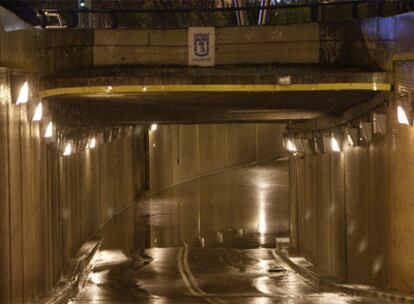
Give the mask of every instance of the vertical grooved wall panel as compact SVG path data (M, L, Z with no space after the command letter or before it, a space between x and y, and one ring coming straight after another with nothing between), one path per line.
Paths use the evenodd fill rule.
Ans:
M35 230L37 226L36 226L38 211L35 207L37 199L36 190L33 186L31 177L35 175L33 168L34 163L32 157L32 149L30 133L30 127L26 119L26 112L22 106L23 116L22 114L20 133L21 131L21 140L22 188L22 206L23 218L22 222L23 226L23 246L24 288L24 302L33 302L34 298L35 287L37 287L37 282L35 282L36 269L35 268L36 264L34 258L39 255L35 248L34 238L37 234Z
M0 74L0 89L1 87L0 96L0 173L0 239L2 243L0 247L0 269L2 269L2 279L0 279L0 303L8 303L11 301L10 288L11 270L10 263L10 212L9 189L9 157L8 153L9 145L9 139L8 130L9 126L8 121L8 110L10 99L10 92L4 88L9 88L8 78L8 74L3 71Z
M150 191L154 192L201 176L229 168L273 158L278 158L286 156L282 146L282 140L283 124L265 124L245 123L243 124L183 125L159 125L156 131L149 132L150 178Z
M299 248L298 229L299 225L298 216L298 212L297 189L297 184L296 163L291 155L289 157L289 188L290 222L290 229L291 245L295 251L300 251Z
M10 188L10 240L12 240L10 248L11 259L10 263L11 267L11 302L23 302L24 290L23 281L23 235L22 202L21 157L20 114L20 107L11 105L9 107L9 157L10 168L9 172Z
M331 163L330 174L330 205L329 209L331 222L330 221L331 233L331 258L330 273L332 273L334 277L344 281L346 280L346 214L345 210L346 206L345 197L345 187L344 156L341 152L332 154L330 159Z
M304 188L305 184L304 180L303 159L294 159L295 166L296 178L296 183L297 193L296 191L297 198L298 220L298 242L299 248L306 256L308 252L307 244L307 240L309 232L306 228L306 209L304 195Z
M317 154L318 163L317 178L318 195L317 196L317 217L318 237L318 257L316 267L323 273L330 273L331 245L331 235L330 227L331 229L330 209L330 157L329 153Z
M365 147L349 148L345 151L346 171L347 207L347 254L348 280L353 283L370 284L369 265L369 225L368 184L367 151Z
M372 284L382 287L388 288L388 263L389 229L390 193L390 156L388 146L390 136L377 136L370 145L369 150L369 217L370 229L369 233L370 245L370 270ZM390 128L387 129L391 132Z
M318 232L317 228L318 218L317 201L316 197L317 193L316 188L317 183L316 182L316 157L311 156L304 158L304 190L305 222L306 239L305 240L304 248L306 248L306 255L309 260L313 263L317 263L318 259L317 245L318 243Z
M390 257L391 281L391 288L406 291L414 291L414 261L413 257L414 247L413 237L414 229L414 189L413 185L414 179L414 132L412 127L404 125L398 124L396 120L395 112L392 110L391 123L393 133L391 153L391 211L390 209L391 216ZM400 87L411 92L411 101L413 101L414 87L414 61L402 61L395 64L395 93L397 95Z
M309 260L321 274L331 276L340 280L361 284L370 284L383 288L389 287L389 275L392 268L389 264L389 247L390 224L390 162L389 153L392 129L388 127L388 136L375 135L371 143L357 147L351 147L345 144L343 153L336 153L306 154L301 157L290 157L290 186L291 218L295 220L297 224L292 229L292 237L296 239L298 252ZM411 148L407 148L404 155L395 159L406 159ZM316 213L316 220L312 219L312 213ZM407 167L405 163L401 162L401 166ZM403 170L399 167L393 170Z

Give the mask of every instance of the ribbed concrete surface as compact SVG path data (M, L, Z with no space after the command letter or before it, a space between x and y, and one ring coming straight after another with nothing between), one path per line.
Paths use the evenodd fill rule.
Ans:
M121 139L110 144L101 145L94 150L64 158L49 146L41 136L39 124L27 121L26 107L13 104L10 99L10 74L4 71L0 73L0 86L2 90L0 100L0 158L3 168L0 172L0 257L2 273L0 280L0 303L39 302L41 297L55 286L61 275L64 266L86 240L119 210L133 201L141 191L145 176L145 157L143 137L138 135Z
M264 124L248 123L250 124L220 124L198 125L194 124L184 125L159 125L157 130L149 134L150 157L150 167L151 191L155 191L190 180L199 176L236 166L283 156L286 154L282 146L282 134L285 128L284 124L276 124L272 123Z

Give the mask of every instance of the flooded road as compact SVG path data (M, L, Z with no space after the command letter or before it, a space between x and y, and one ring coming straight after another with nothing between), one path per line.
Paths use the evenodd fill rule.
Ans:
M93 268L83 283L79 292L69 303L259 303L381 303L376 299L372 300L321 290L311 285L280 259L274 250L276 236L289 235L288 174L287 161L271 161L262 164L231 170L197 179L154 194L119 214L103 231L104 243L93 264Z

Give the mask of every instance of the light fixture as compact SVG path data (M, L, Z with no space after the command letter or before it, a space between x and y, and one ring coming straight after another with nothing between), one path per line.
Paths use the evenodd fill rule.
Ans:
M318 151L317 143L316 142L316 138L312 137L312 138L307 139L308 143L308 147L309 147L311 153L316 154Z
M152 124L150 128L150 131L153 132L157 130L158 126L157 124Z
M32 121L36 122L41 121L43 113L43 106L41 102L39 102L35 109L33 116Z
M304 153L304 149L302 145L302 139L301 139L297 137L296 137L292 139L292 141L294 145L296 148L296 152L303 153Z
M360 137L360 141L362 141L366 143L369 143L372 139L372 123L370 122L360 122L359 128L360 132L359 133Z
M46 138L51 138L53 135L53 131L54 125L53 127L53 122L49 122L46 128L46 130L44 136Z
M350 146L354 147L358 146L359 141L358 132L358 128L347 128L345 132L347 144Z
M333 133L331 136L331 151L334 152L341 152L341 148L340 143L339 136L335 136Z
M286 142L286 147L287 151L292 152L297 152L297 148L296 146L292 140L293 139L288 138Z
M105 130L103 133L103 139L104 143L111 143L113 140L113 134L112 130Z
M99 132L101 133L96 134L95 139L96 139L96 143L97 145L99 144L103 144L105 143L104 136L103 132Z
M67 143L64 150L63 154L64 156L68 156L72 154L72 145L71 143Z
M397 106L397 110L398 122L401 123L399 124L410 125L407 113L406 112L403 108L402 106Z
M112 130L112 140L115 141L119 140L121 137L122 130L120 128L116 128Z
M29 99L29 85L27 81L25 81L20 88L16 102L16 105L23 104L27 103Z
M386 114L374 113L373 116L373 130L374 134L386 135L387 129L387 116Z
M399 123L405 125L411 125L412 123L412 109L411 96L410 92L406 91L402 91L397 98L397 118Z
M323 147L323 152L331 152L332 150L332 142L331 135L323 135L322 139Z
M96 146L96 138L94 137L92 138L91 138L87 145L87 148L92 149L94 149Z
M315 139L316 147L317 151L321 153L323 153L327 150L325 150L324 140L323 136L317 136Z
M132 136L133 132L133 126L129 126L127 127L125 132L127 137L128 137Z
M304 138L300 139L301 152L306 153L311 153L312 151L311 147L309 143L309 140L307 138Z

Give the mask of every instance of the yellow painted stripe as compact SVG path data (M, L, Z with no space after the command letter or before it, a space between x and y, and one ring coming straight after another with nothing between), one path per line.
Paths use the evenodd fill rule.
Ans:
M239 84L212 84L198 85L194 84L184 85L155 85L107 86L72 87L70 87L44 90L40 92L40 96L44 98L56 96L71 95L84 95L107 94L145 93L162 93L185 92L278 92L301 91L330 91L353 90L382 91L391 91L391 85L387 83L318 83L316 84L302 84L282 85L260 84L249 84L245 85Z
M402 54L397 54L393 55L392 60L395 61L410 61L414 60L414 53L400 53Z

